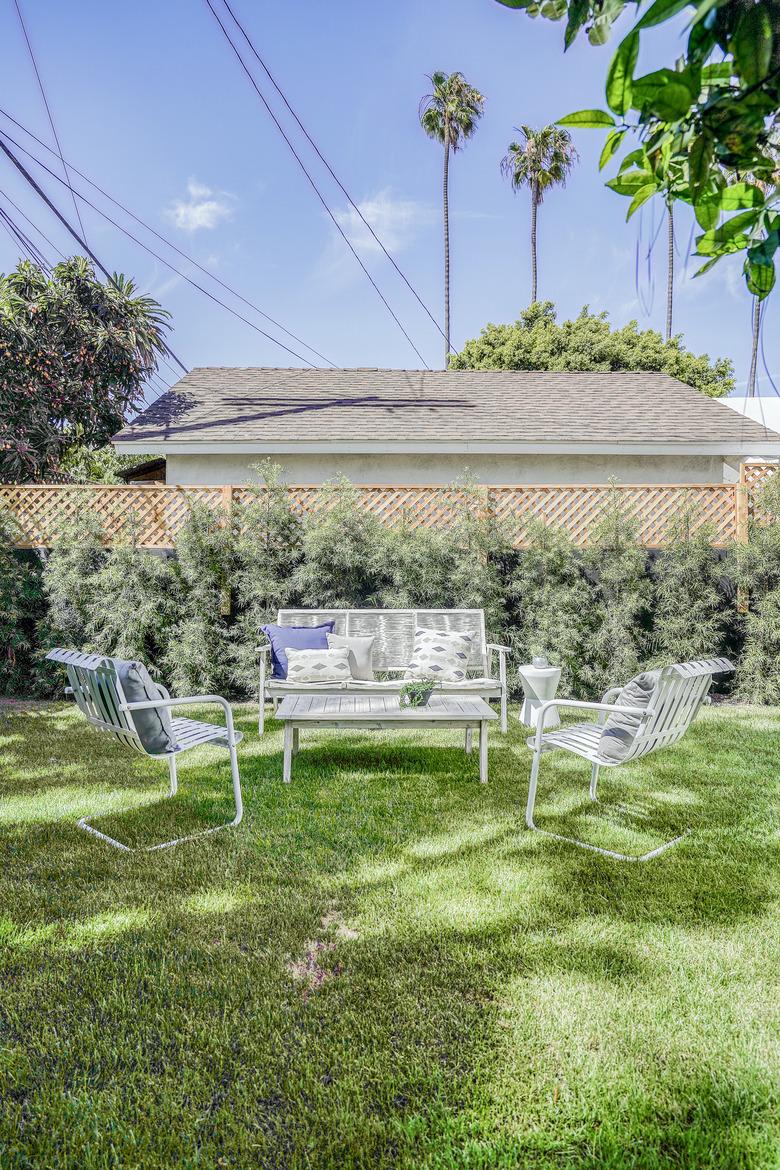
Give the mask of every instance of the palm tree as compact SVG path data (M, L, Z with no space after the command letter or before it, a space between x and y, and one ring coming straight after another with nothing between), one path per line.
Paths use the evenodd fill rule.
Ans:
M752 326L752 338L750 368L747 386L747 396L752 397L756 395L757 365L760 334L761 310L761 300L754 295L751 314Z
M438 71L429 76L433 91L422 98L419 109L420 122L426 134L444 145L443 188L444 269L444 309L445 369L448 365L450 352L449 231L448 172L450 151L456 152L474 132L482 114L485 100L482 94L467 82L460 72L448 74Z
M537 212L546 192L553 187L565 185L568 176L579 157L568 132L564 129L549 125L536 130L526 125L514 128L520 136L520 141L511 142L501 164L502 173L509 179L515 192L524 187L529 187L531 196L531 260L532 266L531 303L537 302Z
M670 340L672 336L673 312L674 259L674 235L673 202L670 197L666 202L667 212L667 292L666 315L666 341Z

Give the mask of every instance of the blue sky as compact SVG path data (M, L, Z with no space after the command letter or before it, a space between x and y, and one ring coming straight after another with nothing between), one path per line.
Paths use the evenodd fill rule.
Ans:
M136 0L131 4L21 0L66 157L144 219L338 365L416 367L420 364L344 246L244 76L202 0ZM563 55L563 27L507 10L492 0L304 0L283 4L236 0L236 8L311 133L435 315L441 319L441 149L421 132L416 111L431 71L460 69L486 96L486 113L476 135L451 166L453 344L458 347L487 323L513 320L529 297L528 201L501 178L498 164L518 122L540 125L574 109L603 104L603 80L612 50L579 42ZM645 250L658 225L657 211L625 223L626 201L606 189L596 167L603 135L583 130L575 136L582 159L565 190L551 193L540 211L540 296L557 302L560 317L575 315L586 302L620 325L635 317L644 328L664 326L665 239L659 235L648 276ZM86 208L81 210L89 242L104 264L131 275L173 314L172 346L187 365L287 365L300 363L208 300ZM686 263L692 220L683 207L678 214L678 281L675 325L693 351L731 357L744 384L750 345L750 302L736 261L727 261L694 282L695 260ZM319 167L315 173L341 221L430 366L442 365L442 340L412 297L355 223L343 196ZM12 4L0 6L0 60L4 108L50 143L50 131ZM3 159L0 186L63 251L72 250L62 230ZM764 348L773 379L780 383L780 310L777 293L765 309ZM649 36L640 66L670 61L679 50L679 27ZM18 251L0 231L0 271L15 265ZM42 184L72 218L64 188L45 176ZM642 230L641 299L636 296L636 247ZM200 283L201 275L163 248L161 252ZM773 393L761 367L761 391Z

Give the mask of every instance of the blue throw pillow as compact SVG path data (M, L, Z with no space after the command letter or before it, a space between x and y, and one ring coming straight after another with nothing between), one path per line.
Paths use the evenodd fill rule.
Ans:
M332 620L317 626L299 627L270 624L260 627L271 643L272 678L283 679L287 678L288 662L286 652L287 648L302 649L328 649L327 635L333 632L335 622Z

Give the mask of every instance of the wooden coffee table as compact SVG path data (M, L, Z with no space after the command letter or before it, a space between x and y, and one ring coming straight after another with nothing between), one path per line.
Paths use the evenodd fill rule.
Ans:
M479 766L480 782L486 784L488 777L488 723L497 719L497 715L483 699L473 696L433 695L427 706L415 708L402 707L396 695L362 695L326 696L317 694L309 696L286 696L281 703L275 717L284 722L284 750L283 781L288 784L291 779L292 760L298 750L300 729L305 727L380 730L396 728L457 728L465 730L465 751L471 752L473 730L479 730Z

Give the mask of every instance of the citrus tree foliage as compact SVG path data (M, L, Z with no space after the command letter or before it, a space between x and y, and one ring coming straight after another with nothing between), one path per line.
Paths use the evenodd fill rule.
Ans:
M714 655L714 648L722 646L724 635L724 598L720 585L721 567L718 556L711 546L713 531L707 524L696 527L697 510L686 503L671 521L668 531L668 543L655 564L655 588L652 645L660 665Z
M112 446L91 447L80 444L70 448L65 452L60 465L62 471L70 482L85 483L118 484L124 482L119 475L120 471L139 465L152 457L144 454L118 455Z
M655 194L692 204L702 233L697 240L697 254L707 258L700 272L728 253L745 252L744 271L749 291L761 299L771 291L775 280L775 254L780 243L780 210L772 137L780 109L780 0L656 0L642 7L641 16L614 53L606 81L607 110L582 110L560 119L560 124L608 129L600 165L605 166L631 135L639 144L621 161L618 175L608 185L630 199L628 216ZM554 19L567 18L565 42L567 48L582 29L593 44L604 44L627 3L623 0L499 0L503 5ZM635 77L639 51L649 30L684 12L689 16L682 56L667 66Z
M121 427L128 413L140 404L144 380L156 369L157 358L163 350L167 315L152 299L136 295L134 284L121 275L104 284L96 278L92 266L81 256L57 264L50 276L28 261L21 262L16 270L0 278L0 482L40 481L57 468L66 452L72 445L101 446Z
M591 371L659 371L671 375L713 397L722 397L734 387L733 366L728 359L710 360L709 355L695 355L685 348L679 334L666 342L656 330L640 330L635 320L620 329L611 329L606 311L594 315L586 306L576 318L558 324L553 302L539 302L525 310L516 323L502 325L487 324L478 338L468 341L460 353L453 357L450 364L452 369L489 369Z
M41 608L40 567L34 555L21 553L14 548L17 531L14 520L0 510L0 695L27 696L36 692L40 667L37 654L37 621Z

